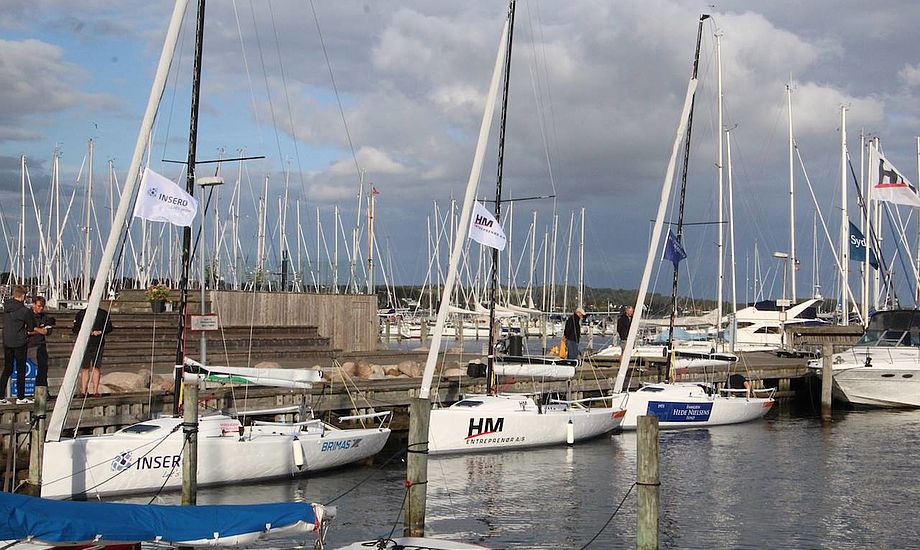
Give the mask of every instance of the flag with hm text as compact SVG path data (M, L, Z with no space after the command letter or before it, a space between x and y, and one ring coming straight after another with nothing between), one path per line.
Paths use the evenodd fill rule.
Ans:
M474 204L473 214L469 232L469 238L485 246L497 249L500 251L505 249L506 243L506 237L502 228L498 223L496 219L480 202L476 201Z

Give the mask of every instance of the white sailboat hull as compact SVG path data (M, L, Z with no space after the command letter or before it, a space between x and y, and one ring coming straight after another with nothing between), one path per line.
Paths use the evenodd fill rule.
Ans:
M623 411L618 408L585 408L566 405L546 405L541 412L530 397L515 395L503 395L491 396L470 396L448 408L431 411L429 435L429 454L438 454L493 451L562 444L566 443L570 433L574 443L601 435L617 428L622 421Z
M180 418L164 418L138 424L109 435L83 437L44 444L42 496L48 498L67 498L80 495L101 496L142 493L178 489L181 485L183 436ZM224 416L201 418L198 441L198 485L203 486L229 484L295 476L359 461L379 452L389 436L390 429L329 430L322 433L301 432L295 437L289 434L257 434L240 439L237 420ZM298 467L299 457L295 457L295 443L302 449L303 464ZM156 427L147 431L139 431L139 426Z
M622 425L623 430L636 430L638 416L647 415L659 416L659 426L663 428L691 428L742 423L762 418L772 407L775 401L771 398L750 398L707 394L699 384L687 383L673 383L669 384L650 384L635 392L630 392L626 401L626 412Z

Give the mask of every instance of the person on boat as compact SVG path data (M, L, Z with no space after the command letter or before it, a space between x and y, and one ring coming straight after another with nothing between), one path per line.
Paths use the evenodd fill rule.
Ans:
M5 300L3 305L4 309L3 343L4 347L4 366L0 382L0 404L10 404L6 397L7 385L11 376L15 360L17 375L17 404L25 404L33 402L25 397L25 381L28 334L35 326L35 320L31 310L24 305L26 290L21 286L15 286L12 292L12 297Z
M113 328L108 311L100 307L97 312L83 358L80 374L81 390L81 395L87 395L90 383L92 383L92 396L99 397L100 367L106 335L112 332ZM78 333L82 325L85 315L85 310L81 310L75 318L72 330L74 334Z
M28 358L36 364L37 370L35 385L47 387L48 359L48 355L46 338L51 332L56 323L56 319L44 312L47 300L41 296L34 296L32 300L31 310L35 320L35 327L28 334Z
M751 382L742 375L737 373L729 376L728 381L728 387L731 389L742 389L746 390L746 397L749 398L752 396L752 391L753 387Z
M562 341L565 345L566 349L567 359L571 360L578 359L579 355L579 345L581 329L581 321L585 314L583 308L578 307L565 323Z
M619 317L617 323L617 333L620 339L620 343L621 351L625 351L626 343L634 312L633 306L627 305Z

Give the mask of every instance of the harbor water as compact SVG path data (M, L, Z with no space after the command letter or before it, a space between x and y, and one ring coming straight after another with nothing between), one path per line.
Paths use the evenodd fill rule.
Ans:
M920 452L920 411L852 411L836 413L833 423L824 424L814 413L780 409L762 421L747 424L661 433L661 484L660 530L662 548L920 548L920 522L916 521L916 457ZM429 465L427 527L429 536L443 536L496 548L537 549L582 548L596 535L588 548L630 548L635 546L636 490L627 497L636 475L636 435L630 432L605 436L576 446L431 458ZM339 510L326 542L330 548L391 533L401 534L405 465L400 456L387 463L384 455L372 466L349 468L306 479L199 490L199 503L249 503L299 500L334 504ZM259 548L290 548L304 544L302 540L264 542ZM158 496L160 502L177 503L177 493Z

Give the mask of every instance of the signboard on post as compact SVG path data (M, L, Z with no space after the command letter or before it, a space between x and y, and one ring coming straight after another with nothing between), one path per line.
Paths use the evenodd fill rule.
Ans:
M190 317L189 330L193 332L213 332L219 330L218 314L192 314Z
M27 358L26 362L24 396L33 396L35 392L35 384L38 371L37 366L31 359ZM17 369L19 368L18 361L13 360L13 367L6 395L14 396L16 391Z

